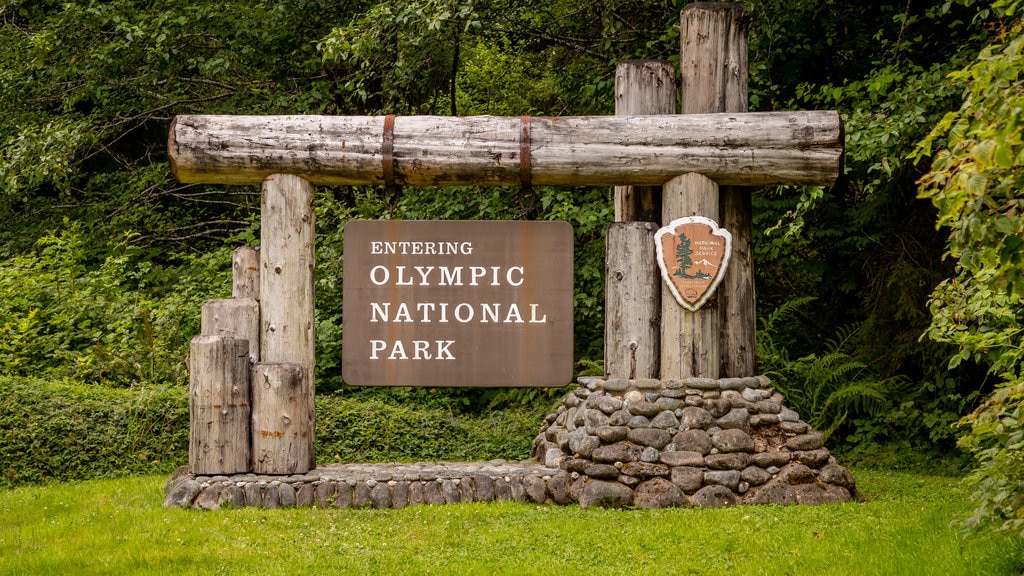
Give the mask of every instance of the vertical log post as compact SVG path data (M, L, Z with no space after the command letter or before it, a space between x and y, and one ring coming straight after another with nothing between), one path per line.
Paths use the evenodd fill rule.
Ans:
M259 301L260 295L260 276L259 272L260 256L259 248L245 246L234 249L232 256L232 298L251 298Z
M303 473L310 469L309 462L315 459L314 447L310 440L313 436L312 424L314 415L307 400L310 372L304 363L257 363L252 370L253 419L252 436L252 472L259 474L272 474L279 475Z
M300 430L294 441L306 444L301 449L292 447L290 451L301 457L294 460L295 469L275 472L285 474L304 473L315 467L314 378L315 362L314 273L314 249L315 215L313 209L313 188L309 182L297 176L277 174L265 178L262 191L260 269L261 361L265 363L297 363L304 366L306 375L295 392L297 405L258 405L253 424L254 437L260 430L275 430L279 421L287 420ZM253 401L276 401L280 397L272 396L267 400L257 395Z
M678 304L666 285L662 281L661 292L662 311L661 330L661 379L670 379L694 377L718 378L720 359L718 297L713 297L698 311L690 312ZM665 222L687 216L702 216L717 215L719 208L719 187L714 181L700 174L688 173L671 180L664 185L663 216Z
M609 225L606 242L605 374L610 377L631 378L657 378L660 346L660 292L653 237L661 216L661 187L618 186L614 188L616 222ZM660 61L633 60L619 63L616 69L615 92L616 115L642 115L673 114L677 112L675 70L670 63Z
M250 391L248 342L242 339L220 335L200 335L193 338L190 344L190 430L189 463L193 474L210 475L244 473L249 471L250 459Z
M658 378L661 304L660 278L656 261L654 235L658 226L651 222L615 222L608 227L606 257L605 372L610 378Z
M748 38L749 16L741 3L694 3L682 10L689 26L709 31L705 44L682 45L681 56L683 70L683 113L744 113L748 111ZM756 374L755 339L756 319L752 240L752 215L750 191L739 186L721 186L720 191L720 225L732 234L732 252L729 266L718 289L721 320L721 361L720 376L741 377Z
M684 6L680 16L680 53L681 113L714 113L746 108L746 79L737 81L741 67L745 76L747 57L746 30L747 15L740 4L699 2ZM714 297L698 311L692 313L678 306L664 285L662 289L662 354L661 373L663 379L695 376L717 378L721 373L722 307L729 287L722 285ZM687 174L671 180L664 188L662 219L664 223L683 216L700 215L721 222L718 184L703 176ZM725 356L731 355L731 349L726 347ZM736 92L741 84L743 93Z
M677 113L676 73L672 64L666 61L646 60L630 60L617 64L615 79L615 115L656 115ZM646 186L615 186L615 221L620 222L640 221L659 222L661 216L660 197L662 188Z
M260 317L259 304L255 299L249 298L214 299L205 303L201 312L201 334L229 336L245 340L247 344L247 355L252 363L259 361L260 343Z

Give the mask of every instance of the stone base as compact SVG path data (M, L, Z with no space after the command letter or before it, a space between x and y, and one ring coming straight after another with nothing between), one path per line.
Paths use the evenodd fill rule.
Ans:
M535 461L512 462L494 459L490 462L355 464L324 465L302 475L278 476L243 474L228 476L194 476L183 466L165 484L166 499L163 506L212 510L225 506L237 507L254 506L269 508L303 506L347 508L399 508L421 504L450 504L464 502L507 501L567 504L568 473L546 467Z
M580 378L580 387L567 395L557 412L548 416L531 449L536 460L442 463L343 464L318 467L306 474L286 476L239 474L228 476L194 476L183 466L166 482L164 506L213 510L225 506L290 507L294 506L396 508L422 504L505 501L608 507L659 508L673 506L719 507L740 504L817 504L846 501L856 496L854 478L823 447L824 437L785 407L764 376L746 378L668 380L631 380Z
M580 378L581 387L568 394L556 413L549 415L532 448L532 455L547 466L570 473L570 497L583 506L657 508L673 506L717 507L738 504L818 504L848 501L856 496L855 480L847 469L838 465L824 445L824 435L800 420L798 413L784 407L782 396L774 392L766 376L744 378L663 380Z

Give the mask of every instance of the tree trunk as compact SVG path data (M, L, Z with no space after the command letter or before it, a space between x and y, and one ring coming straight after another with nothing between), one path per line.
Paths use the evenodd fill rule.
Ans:
M677 96L674 67L668 62L648 60L631 60L617 64L615 80L615 114L619 116L673 114L677 113ZM619 222L640 221L659 222L661 214L661 187L645 186L616 186L615 191L615 220Z
M530 172L532 185L657 185L686 172L699 172L724 185L832 183L838 175L843 146L841 121L837 113L805 111L768 113L534 118L530 120ZM276 116L178 116L171 128L169 151L173 173L182 182L252 184L276 172L301 176L315 184L385 184L383 160L384 117ZM392 169L396 185L520 185L521 118L408 116L394 121Z
M301 388L295 392L304 407L300 410L291 410L291 419L308 419L307 423L293 423L304 431L301 441L307 443L306 449L295 451L308 460L297 462L297 470L315 468L314 407L315 380L314 251L315 216L313 209L313 189L309 182L295 176L277 174L266 178L263 187L261 217L261 271L260 275L261 361L276 363L299 363L307 369ZM256 405L256 409L265 414L278 412L277 407ZM296 471L280 473L301 473Z
M313 451L314 421L311 405L307 400L311 389L308 370L303 363L259 363L252 370L253 411L252 416L252 472L259 474L304 474L314 467L315 455Z
M201 335L193 338L190 344L190 432L189 463L193 473L207 475L245 473L249 471L250 459L250 394L248 342L242 339L220 335Z
M659 320L661 314L659 273L656 261L654 235L658 225L648 222L615 222L608 227L606 254L605 367L606 376L613 378L659 378L660 335Z

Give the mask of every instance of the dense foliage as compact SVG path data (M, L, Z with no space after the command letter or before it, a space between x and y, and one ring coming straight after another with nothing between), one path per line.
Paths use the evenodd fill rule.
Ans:
M165 146L168 124L179 113L610 115L615 64L628 58L678 60L678 14L686 0L356 0L196 0L0 0L0 232L0 376L83 380L107 388L184 386L188 340L196 333L201 303L226 293L230 247L258 241L258 189L251 187L181 185L170 176ZM848 134L845 172L833 187L754 189L756 272L761 319L760 360L794 408L830 434L830 443L856 460L880 462L878 450L929 455L954 453L959 432L953 425L977 408L999 383L1000 392L963 422L974 427L961 444L981 457L994 516L1020 512L1016 475L1000 472L1019 459L1020 316L1024 282L1018 170L1021 163L1018 2L963 0L932 3L822 0L749 0L752 110L838 109ZM579 371L600 369L603 344L603 235L612 214L608 190L588 188L409 188L388 195L378 188L336 186L317 190L317 272L318 384L321 391L472 412L503 404L543 405L559 392L399 389L352 391L340 378L343 223L352 218L511 218L567 220L576 230L576 353Z
M950 228L949 254L956 262L956 274L936 287L931 303L932 319L928 337L955 344L959 350L949 363L951 368L970 360L984 364L997 380L998 390L960 423L969 430L960 443L975 453L981 463L971 476L980 505L966 524L969 528L992 522L1001 529L1017 531L1024 537L1024 325L1024 196L1020 193L1024 183L1024 77L1024 23L1013 18L1022 4L1017 0L998 0L992 7L996 14L1006 17L994 43L982 50L977 59L953 75L953 79L966 86L961 108L946 115L919 147L920 156L929 155L935 147L931 170L921 181L921 196L931 199L939 211L938 224Z
M0 487L48 481L62 481L168 471L187 461L189 411L186 392L181 387L146 387L133 390L112 388L61 380L2 377L0 381L0 462Z
M0 377L0 487L45 482L56 482L169 471L188 462L189 428L189 409L186 389L179 386L148 386L131 389L116 389L68 380ZM536 408L516 408L479 415L454 414L448 410L396 405L378 400L319 395L316 402L318 463L378 461L382 462L432 460L447 461L482 461L494 458L527 459L531 444L544 413Z

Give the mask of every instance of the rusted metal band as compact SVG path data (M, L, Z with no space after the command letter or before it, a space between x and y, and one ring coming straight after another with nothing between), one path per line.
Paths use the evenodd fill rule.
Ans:
M394 176L394 129L395 115L390 114L385 116L383 130L382 155L382 160L383 176L385 187L389 189L395 187Z
M520 119L520 162L519 169L521 185L523 191L528 191L532 188L531 165L531 155L530 151L531 145L531 116L527 115L522 115Z

